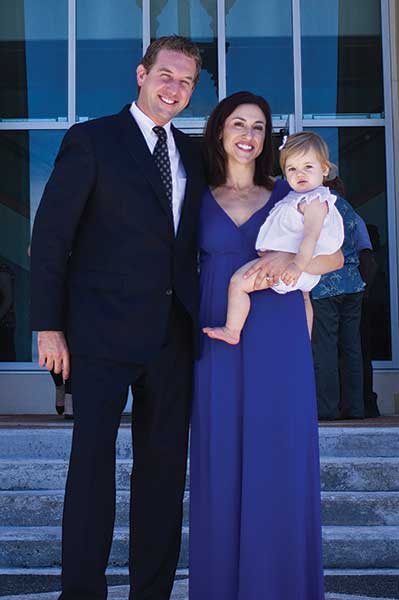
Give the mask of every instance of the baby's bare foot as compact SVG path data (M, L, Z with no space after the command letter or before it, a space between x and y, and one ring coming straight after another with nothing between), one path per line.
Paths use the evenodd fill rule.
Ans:
M238 344L240 340L240 332L235 330L230 329L226 327L207 327L203 328L203 332L207 334L211 338L220 340L232 345Z

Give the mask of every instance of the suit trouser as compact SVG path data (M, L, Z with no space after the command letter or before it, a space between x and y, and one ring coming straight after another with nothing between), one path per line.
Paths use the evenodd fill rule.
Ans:
M180 549L183 498L185 482L188 430L191 402L192 378L192 322L182 308L175 307L172 312L167 341L157 357L147 364L123 364L74 355L72 359L74 414L74 432L64 506L62 556L62 600L104 600L107 595L105 572L112 542L115 513L115 443L122 412L126 403L128 386L137 386L138 392L133 401L132 424L134 462L131 479L129 568L131 580L130 600L167 600L170 596Z
M364 416L362 356L360 334L360 323L363 292L349 294L344 294L332 297L313 300L314 320L312 334L312 344L315 369L318 409L319 418L336 418L339 414L340 397L343 405L349 416L360 417Z

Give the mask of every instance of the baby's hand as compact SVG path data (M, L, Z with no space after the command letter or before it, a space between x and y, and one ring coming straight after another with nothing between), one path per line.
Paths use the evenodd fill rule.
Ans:
M297 282L302 272L301 270L295 262L291 262L287 267L280 277L283 282L287 285L289 285L294 286Z

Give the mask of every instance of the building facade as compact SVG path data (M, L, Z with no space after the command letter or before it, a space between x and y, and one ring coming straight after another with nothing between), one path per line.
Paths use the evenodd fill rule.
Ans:
M0 353L0 414L52 411L51 379L37 367L36 340L29 327L29 242L34 216L63 134L73 124L118 111L136 97L135 68L152 38L173 33L184 34L200 44L205 69L190 104L175 124L187 132L199 135L213 106L228 94L245 88L266 97L272 107L274 130L316 130L326 141L346 189L346 197L367 223L380 267L371 294L371 339L376 390L384 413L398 412L399 376L398 281L399 130L399 8L396 0L116 0L2 0L0 14L0 166Z

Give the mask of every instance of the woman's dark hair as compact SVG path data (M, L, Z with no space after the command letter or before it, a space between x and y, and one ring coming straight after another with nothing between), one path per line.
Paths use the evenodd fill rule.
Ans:
M217 105L209 117L204 134L204 153L206 174L208 184L214 187L222 185L226 182L226 154L223 147L221 136L226 119L231 115L238 106L245 104L255 104L262 110L266 120L265 139L261 154L256 158L254 178L254 184L264 187L269 190L273 189L274 182L271 176L273 161L272 132L272 121L270 108L266 100L262 97L245 91L241 91L228 96Z

